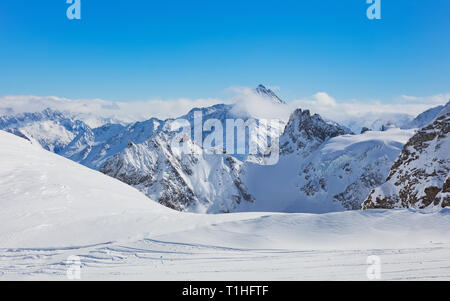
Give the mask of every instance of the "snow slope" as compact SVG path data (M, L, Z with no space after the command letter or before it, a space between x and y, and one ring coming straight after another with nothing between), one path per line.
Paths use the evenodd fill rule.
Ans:
M155 218L155 214L163 212L169 212L169 210L149 200L136 190L116 180L103 175L31 144L26 140L0 131L1 146L0 151L1 165L0 174L0 199L1 205L0 218L2 225L0 229L0 245L5 246L34 246L63 245L81 243L93 243L132 235L132 231L118 228L107 220L115 217L120 219L123 214L147 213L150 219ZM98 234L91 233L93 228L97 228Z
M153 202L137 190L126 184L45 150L21 138L0 130L0 209L0 247L39 247L83 245L126 240L136 240L145 236L184 230L196 225L197 220ZM206 223L214 218L206 216L197 221ZM223 215L222 220L230 220L231 216ZM184 220L190 223L185 225Z
M450 279L450 238L447 234L450 223L450 209L432 213L408 210L377 210L316 214L241 213L212 215L181 213L156 204L130 186L47 151L21 138L0 130L0 279L47 279L66 280L67 256L78 255L82 264L82 279L226 280L279 280L318 279L341 280L345 279L366 280L367 256L376 255L382 259L382 279Z

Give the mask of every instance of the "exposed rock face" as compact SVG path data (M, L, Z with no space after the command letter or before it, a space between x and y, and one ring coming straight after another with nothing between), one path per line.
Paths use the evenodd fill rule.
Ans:
M281 154L289 154L294 152L306 155L315 150L327 139L338 136L351 133L350 131L336 124L330 123L323 120L320 115L316 114L312 115L309 110L296 109L291 115L284 132L280 139L280 144Z
M370 131L372 130L366 127L364 127L362 128L360 133L362 134L368 131Z
M443 110L442 114L438 117L430 124L417 132L407 143L404 147L400 155L392 167L389 175L385 183L373 190L362 205L362 209L383 208L410 208L421 209L435 207L443 207L450 206L450 195L449 191L450 181L449 177L450 165L450 139L449 135L450 127L450 112Z

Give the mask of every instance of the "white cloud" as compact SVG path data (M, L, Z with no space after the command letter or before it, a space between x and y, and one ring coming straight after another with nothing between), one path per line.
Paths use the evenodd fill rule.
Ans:
M0 115L17 113L41 111L49 107L53 109L74 113L94 127L101 124L96 117L101 117L124 122L141 121L154 117L162 119L178 117L185 114L191 109L197 107L205 107L220 103L235 103L234 114L247 113L260 118L275 118L287 120L292 112L297 108L308 109L313 113L317 113L328 119L346 124L350 120L372 120L383 117L394 116L415 116L430 108L447 102L450 98L450 93L423 97L419 97L403 95L388 103L377 101L361 101L355 100L347 101L337 100L325 92L319 92L309 97L291 101L284 105L275 104L268 99L255 93L253 89L246 87L232 87L228 89L229 95L223 99L210 98L202 99L189 99L185 98L169 100L157 99L135 102L113 102L100 99L81 99L73 100L65 98L50 96L46 97L21 95L13 95L0 97Z
M435 95L422 97L406 95L402 95L401 94L400 99L411 102L416 102L433 104L437 104L437 105L445 103L449 101L450 99L450 93L445 93L443 94L437 94Z
M398 118L405 119L409 117L414 117L426 110L445 103L450 100L450 93L418 98L415 102L403 100L403 96L393 100L389 103L384 103L380 101L363 101L355 100L347 101L337 100L325 92L319 92L307 98L298 99L287 103L286 105L280 105L272 103L271 101L256 94L253 89L246 87L233 87L228 90L233 93L232 102L236 102L236 113L238 110L250 113L254 116L262 118L278 118L287 120L292 112L297 108L308 109L313 113L317 113L324 117L338 122L347 123L351 120L360 119L364 121L371 122L377 119L381 119Z
M413 102L408 102L395 100L390 103L383 103L379 101L372 101L364 102L355 100L351 101L337 101L326 93L322 92L314 95L310 98L296 100L290 103L295 107L306 108L327 118L338 121L342 121L353 118L373 115L393 114L402 114L415 116L430 108L446 103L450 99L450 95L442 94L435 96L425 97L422 99L418 99ZM409 99L413 99L413 97L409 97Z
M174 118L184 114L193 108L210 106L219 103L224 103L219 99L181 99L169 100L155 99L146 101L126 102L113 102L100 99L78 99L74 100L51 96L47 97L23 95L9 95L0 97L0 115L30 112L38 112L48 108L65 112L69 112L79 116L89 124L93 126L97 126L101 123L96 117L111 119L115 121L129 122L136 121L142 121L154 117L162 119L170 118Z
M261 96L254 91L254 89L246 87L232 87L227 90L232 94L228 101L235 104L233 108L233 113L237 115L249 114L257 118L274 119L279 119L288 120L290 113L294 110L291 110L290 106L285 105L281 105L273 102L270 98Z
M422 98L414 96L405 95L401 95L401 99L403 99L409 101L418 101L422 100Z
M313 98L317 103L317 104L322 106L331 108L336 107L337 104L335 99L324 92L317 92L313 97Z

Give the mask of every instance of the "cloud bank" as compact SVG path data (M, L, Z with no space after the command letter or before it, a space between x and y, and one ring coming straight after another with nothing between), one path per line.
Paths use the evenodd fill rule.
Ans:
M326 93L324 92L319 92L309 98L296 100L292 102L292 105L309 109L332 120L341 121L353 118L374 115L384 115L382 114L393 115L403 114L405 115L416 116L426 110L436 106L444 104L450 100L450 94L441 94L422 98L417 97L415 101L410 101L402 97L389 103L385 103L380 101L372 101L364 102L356 100L346 102L344 101L337 101Z
M250 87L230 87L226 98L189 99L185 98L177 99L153 99L145 101L127 102L115 102L99 99L71 99L53 96L11 95L0 97L0 115L6 115L29 112L38 112L48 108L70 113L78 117L94 127L106 122L127 122L140 121L155 117L160 119L175 118L185 114L191 109L197 107L205 107L220 103L235 104L233 109L236 114L250 114L255 117L268 119L275 118L287 120L292 112L297 108L308 109L313 113L317 113L325 118L345 124L349 124L357 120L369 123L381 118L387 119L391 118L411 118L430 108L443 104L450 100L450 93L446 93L423 97L402 95L388 103L377 101L363 101L355 100L347 101L337 100L325 92L319 92L309 97L290 101L285 105L275 104L270 99L257 94ZM364 124L359 121L358 126Z
M197 107L205 107L224 102L220 99L180 99L170 100L154 99L146 101L126 102L115 102L99 99L71 99L52 96L45 97L26 95L9 95L0 97L0 115L9 115L13 114L39 112L47 108L70 113L85 121L90 125L95 127L107 122L120 122L124 123L147 120L152 117L161 119L174 118L182 115L191 109Z

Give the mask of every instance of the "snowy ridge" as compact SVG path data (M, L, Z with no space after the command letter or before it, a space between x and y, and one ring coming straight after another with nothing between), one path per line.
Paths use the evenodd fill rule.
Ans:
M414 118L408 126L410 128L421 128L427 125L433 121L441 112L444 108L449 107L450 107L450 100L446 105L438 106L430 109L420 114L415 118Z
M286 104L286 102L285 102L278 97L272 90L267 88L263 85L260 84L255 90L257 94L268 98L277 104Z
M133 123L125 126L118 124L107 124L95 129L91 129L77 136L60 154L64 156L91 168L98 170L107 159L124 150L130 142L137 143L141 143L152 137L156 132L160 131L164 123L163 121L153 118L146 121Z
M0 129L21 135L27 137L29 140L39 144L45 149L58 153L63 149L78 135L89 129L89 127L84 122L71 118L59 112L48 108L39 113L26 113L15 115L0 116Z
M242 203L255 201L253 197L247 192L247 188L240 178L241 168L244 161L248 159L259 163L262 159L257 155L253 155L249 158L248 154L233 154L229 155L218 152L211 154L194 140L194 132L184 138L186 144L191 153L183 154L171 148L171 142L177 132L172 129L178 121L170 119L161 123L158 129L148 136L148 140L142 141L131 139L126 148L113 156L104 158L98 169L103 172L135 187L156 201L176 210L209 213L233 212ZM206 120L217 119L225 130L227 118L233 120L239 119L248 120L252 116L244 115L236 115L233 111L233 106L220 104L211 107L194 109L179 118L188 121L194 129L195 113L199 113L203 117L199 121L202 126ZM250 137L246 132L246 145L251 144L250 139L255 139L255 143L263 149L263 140L261 135L267 135L264 131L255 136ZM203 130L202 141L212 132ZM234 145L237 145L237 136L234 136ZM276 126L281 127L285 125L277 122ZM228 133L224 131L223 141Z
M181 211L188 211L209 213L232 212L240 202L253 202L252 198L247 192L239 177L239 173L242 162L228 155L210 154L203 153L200 146L187 137L184 142L191 151L190 153L184 153L177 149L173 149L170 145L171 138L169 134L160 133L155 137L141 144L131 143L126 150L116 155L105 162L100 171L137 188L151 198L168 207Z

